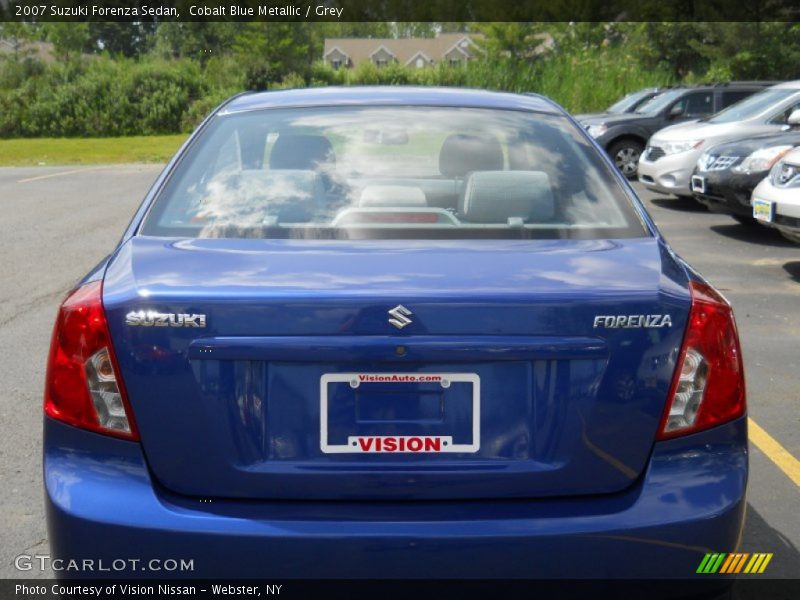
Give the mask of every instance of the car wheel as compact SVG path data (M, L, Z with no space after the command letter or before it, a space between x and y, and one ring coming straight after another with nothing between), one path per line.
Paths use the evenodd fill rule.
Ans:
M618 168L627 178L631 179L635 178L637 172L639 159L643 150L643 145L636 141L631 139L625 139L614 143L609 149L609 153Z

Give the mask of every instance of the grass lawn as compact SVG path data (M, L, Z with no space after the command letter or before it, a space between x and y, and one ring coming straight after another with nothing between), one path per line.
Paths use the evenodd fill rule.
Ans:
M134 163L162 163L167 161L174 153L187 136L183 135L169 135L167 136L142 136L111 138L43 138L19 139L0 139L0 166L41 166L87 164Z

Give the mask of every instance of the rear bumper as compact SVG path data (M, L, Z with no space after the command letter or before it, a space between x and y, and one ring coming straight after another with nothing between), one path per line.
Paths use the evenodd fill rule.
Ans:
M771 185L771 181L764 179L753 192L753 198L771 201L775 203L775 211L774 220L769 223L758 221L763 225L776 228L796 242L795 238L800 238L800 201L797 197L796 189L789 188L779 189Z
M794 217L782 215L777 212L772 223L760 223L776 229L777 229L796 243L800 243L800 217Z
M395 502L204 501L171 495L152 482L139 445L86 432L46 419L45 427L44 471L49 535L53 558L121 560L180 559L193 561L193 571L148 572L132 571L70 573L66 576L249 578L403 578L692 577L706 552L732 552L737 546L743 522L748 463L745 419L685 438L657 444L645 475L627 491L609 496L535 500Z
M694 198L714 212L752 217L752 207L750 201L753 190L764 177L766 173L760 172L756 174L734 174L727 171L723 172L701 172L695 171L695 175L705 178L705 193L701 194L694 191Z

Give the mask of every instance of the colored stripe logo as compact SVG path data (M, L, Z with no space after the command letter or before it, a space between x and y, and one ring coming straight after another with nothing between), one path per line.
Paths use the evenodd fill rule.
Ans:
M704 557L697 569L695 573L702 574L736 574L740 573L751 574L759 574L764 572L767 566L773 557L773 553L707 553Z

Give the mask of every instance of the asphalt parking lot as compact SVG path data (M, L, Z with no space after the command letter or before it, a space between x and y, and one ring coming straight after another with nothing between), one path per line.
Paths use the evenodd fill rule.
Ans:
M0 168L0 339L3 386L0 390L0 525L0 578L48 576L42 572L19 573L14 567L15 555L49 553L43 510L40 467L41 399L47 349L56 308L65 291L112 249L160 167L145 164L107 167ZM800 457L800 245L793 245L774 232L758 226L745 227L725 216L711 214L696 204L639 191L670 244L730 298L736 311L747 365L749 412L758 427L751 427L751 474L747 523L740 551L775 553L765 576L800 578L800 480L791 457Z

